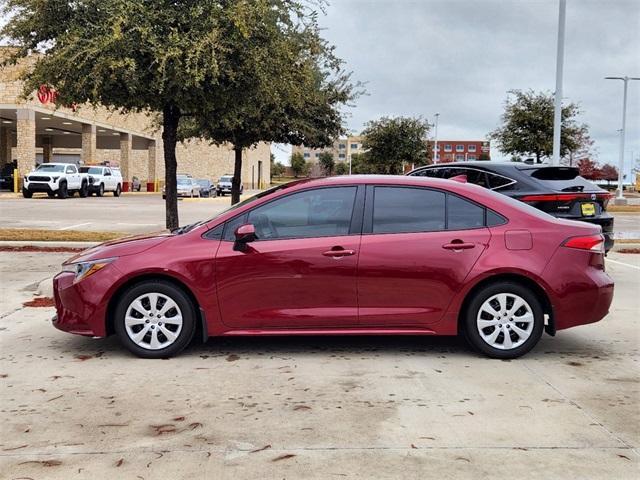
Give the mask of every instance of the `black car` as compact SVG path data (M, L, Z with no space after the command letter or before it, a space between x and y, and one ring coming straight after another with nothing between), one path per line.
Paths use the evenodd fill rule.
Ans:
M513 162L460 162L432 165L420 167L408 173L409 176L424 176L447 179L458 176L465 176L467 182L482 186L522 201L556 217L567 219L584 221L600 225L605 239L605 250L609 251L613 245L613 217L606 212L608 202L612 195L608 192L580 176L578 168Z
M217 192L215 184L209 180L205 179L197 179L196 182L200 189L200 197L217 197Z

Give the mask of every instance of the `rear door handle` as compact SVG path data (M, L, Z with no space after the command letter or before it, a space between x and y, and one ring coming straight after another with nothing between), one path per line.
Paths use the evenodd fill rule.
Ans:
M351 256L355 254L355 250L335 249L337 250L332 250L326 251L321 254L324 256L338 258L344 257L347 256Z
M442 248L449 250L459 250L470 249L475 248L475 243L470 243L459 241L453 241L453 242L442 245Z

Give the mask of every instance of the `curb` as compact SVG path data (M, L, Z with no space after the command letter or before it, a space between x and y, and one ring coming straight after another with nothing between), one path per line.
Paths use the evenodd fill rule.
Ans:
M89 248L105 242L93 242L71 241L0 241L0 247L46 247L55 248L59 247L82 248Z

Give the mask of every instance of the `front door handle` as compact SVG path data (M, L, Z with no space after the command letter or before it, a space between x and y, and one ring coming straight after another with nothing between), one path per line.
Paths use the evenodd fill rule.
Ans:
M442 245L442 248L449 250L462 250L475 248L475 243L472 243L464 242L460 240L455 240L450 243L449 243Z
M347 256L351 256L355 254L355 250L349 250L343 249L339 248L341 249L333 249L322 253L323 256L338 258L344 257Z

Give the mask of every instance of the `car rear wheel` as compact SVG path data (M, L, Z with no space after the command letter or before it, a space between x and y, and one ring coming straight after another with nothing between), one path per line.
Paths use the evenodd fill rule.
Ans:
M194 305L186 294L179 288L168 282L162 281L148 281L137 285L127 290L118 303L115 313L114 324L115 330L120 340L127 349L136 355L143 358L165 358L175 355L184 349L192 340L195 330L196 315Z
M121 188L120 184L118 184L115 191L113 192L115 197L119 197L121 193Z
M47 195L49 198L53 198L55 197L55 193L50 191L49 192L48 190Z
M538 343L544 328L544 314L541 303L534 292L522 285L514 282L498 282L487 286L478 291L470 301L464 317L466 338L475 349L490 357L504 359L516 358L523 355L529 351Z

